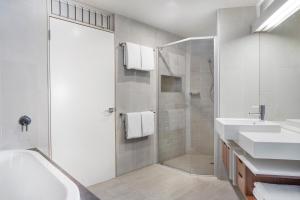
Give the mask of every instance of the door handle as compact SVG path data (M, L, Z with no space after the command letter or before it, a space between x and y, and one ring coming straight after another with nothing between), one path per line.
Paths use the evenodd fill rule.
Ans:
M107 109L106 112L111 113L115 112L115 108L113 107L111 107Z

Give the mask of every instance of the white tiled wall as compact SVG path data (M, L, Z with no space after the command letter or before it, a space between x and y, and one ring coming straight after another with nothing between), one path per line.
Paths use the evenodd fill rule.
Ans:
M129 141L125 140L125 136L123 122L119 115L120 112L135 112L150 110L156 110L157 104L157 70L149 72L143 72L132 70L125 70L122 64L123 60L122 50L119 46L119 42L131 42L155 48L160 45L170 42L178 40L178 36L166 32L128 18L116 14L115 19L115 39L116 61L116 104L117 110L116 127L116 145L117 167L117 176L146 166L157 162L157 134L141 139L137 139Z
M48 150L48 118L47 105L48 101L47 76L47 21L46 0L16 0L12 1L0 1L0 30L1 34L0 39L0 100L0 125L1 129L0 142L0 149L23 148L38 147L46 153ZM21 128L18 122L19 117L26 114L32 118L32 123L29 127L29 132L21 132Z

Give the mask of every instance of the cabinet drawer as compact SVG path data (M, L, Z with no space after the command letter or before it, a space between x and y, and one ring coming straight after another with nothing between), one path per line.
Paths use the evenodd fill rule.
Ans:
M222 142L222 158L224 165L225 166L226 166L227 160L227 155L226 146L224 142Z
M246 167L244 163L237 157L236 159L237 163L237 176L239 174L244 178L246 174Z
M245 175L244 177L241 173L237 172L237 183L238 187L243 194L246 195L246 182Z
M222 146L222 158L224 165L227 171L229 167L229 148L223 141Z

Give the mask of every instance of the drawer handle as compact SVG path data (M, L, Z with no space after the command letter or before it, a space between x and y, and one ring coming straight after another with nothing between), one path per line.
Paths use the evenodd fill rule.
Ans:
M238 158L238 160L242 165L243 163L241 160L241 159Z
M242 178L243 178L242 174L239 172L238 171L238 175Z

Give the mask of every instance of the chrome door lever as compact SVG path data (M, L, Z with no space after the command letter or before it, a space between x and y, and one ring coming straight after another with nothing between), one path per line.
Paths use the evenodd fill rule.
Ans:
M115 108L111 107L106 110L108 113L112 113L115 112Z

